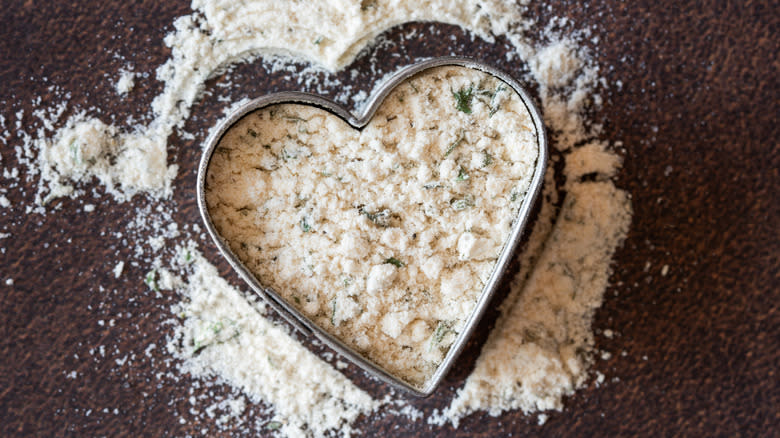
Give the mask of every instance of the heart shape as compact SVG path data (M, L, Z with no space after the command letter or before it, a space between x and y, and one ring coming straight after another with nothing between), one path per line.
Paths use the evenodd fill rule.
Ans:
M206 226L221 252L248 283L289 321L305 333L310 333L387 382L418 395L429 395L442 379L473 330L510 259L541 186L546 160L546 141L540 115L523 89L509 76L477 62L458 58L438 58L411 66L395 75L378 91L359 118L328 100L306 93L281 93L257 99L238 109L217 128L209 138L199 170L198 201Z

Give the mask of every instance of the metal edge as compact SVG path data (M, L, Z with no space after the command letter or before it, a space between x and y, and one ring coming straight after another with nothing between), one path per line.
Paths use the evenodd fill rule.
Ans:
M509 74L473 59L462 57L438 57L422 61L401 69L377 87L362 110L356 116L331 100L315 94L302 92L280 92L256 98L241 106L220 122L207 138L198 169L197 182L197 201L199 210L208 232L222 254L245 281L276 311L288 322L307 336L313 334L324 343L349 359L385 383L418 397L426 397L432 394L441 382L465 346L497 288L524 231L533 205L541 190L548 157L548 148L546 135L540 112L530 96L520 84ZM356 129L361 129L370 121L389 93L407 79L426 70L449 65L459 66L479 70L498 78L509 85L520 97L534 123L539 150L534 175L519 210L510 234L491 274L472 312L455 342L450 348L445 358L423 388L412 386L364 357L305 317L270 288L265 288L241 262L218 233L209 215L205 197L205 180L210 160L219 141L230 127L250 112L272 105L286 103L298 103L316 106L328 111L339 117Z
M427 396L433 393L446 375L466 345L482 317L490 301L497 290L501 279L505 273L524 232L534 204L541 192L548 159L548 147L547 138L541 115L530 96L516 80L507 74L491 67L481 68L479 63L473 67L479 69L500 79L509 85L517 92L530 115L536 131L537 143L539 147L534 174L516 217L509 236L489 278L469 318L464 325L464 329L450 348L447 355L422 392Z

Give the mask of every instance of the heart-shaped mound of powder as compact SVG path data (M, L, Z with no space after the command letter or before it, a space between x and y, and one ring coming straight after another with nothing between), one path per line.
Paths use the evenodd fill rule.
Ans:
M540 149L538 129L523 100L511 86L491 74L462 66L444 66L424 70L392 89L363 129L357 129L329 111L305 104L274 104L247 114L223 133L210 158L205 181L206 206L216 231L247 270L306 318L356 352L414 388L425 388L464 329L507 241L520 208L539 169Z

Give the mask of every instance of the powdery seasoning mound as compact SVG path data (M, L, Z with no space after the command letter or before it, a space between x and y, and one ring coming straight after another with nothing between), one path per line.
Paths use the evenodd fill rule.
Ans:
M478 1L424 0L420 1L396 0L305 2L275 2L266 0L248 1L239 3L229 0L193 0L193 8L203 14L212 32L212 37L228 50L227 60L243 52L254 53L260 50L276 53L282 51L311 60L330 70L338 70L344 67L382 32L394 26L413 21L434 21L459 25L471 30L487 41L493 41L493 35L502 35L528 28L532 23L521 16L518 5L512 2L494 0Z
M586 384L589 368L593 361L593 335L591 329L593 313L601 304L608 282L613 253L627 235L632 213L630 200L626 192L616 188L611 180L621 165L621 159L606 144L594 139L601 127L586 127L582 115L589 100L600 101L593 92L598 80L598 68L587 62L587 54L568 39L560 39L537 51L530 61L531 73L539 84L545 122L553 132L552 145L564 154L565 199L557 217L553 217L554 187L552 162L548 168L548 178L539 222L521 259L525 268L514 279L512 290L502 306L502 315L483 349L475 369L448 409L429 418L430 423L439 424L449 421L457 426L461 418L475 411L484 410L495 416L509 409L520 409L527 413L562 408L563 397ZM595 177L596 182L581 182L584 175Z
M631 219L631 212L626 193L615 188L611 182L585 182L570 186L556 223L528 280L518 279L513 286L513 298L517 300L504 313L485 345L474 370L446 413L457 424L459 417L477 410L485 410L494 416L506 410L519 409L527 413L551 409L562 409L562 397L571 393L586 382L594 342L591 324L593 313L600 306L607 283L612 255L625 236Z
M612 254L625 235L630 217L629 197L609 180L621 162L607 144L596 141L600 127L590 125L584 115L585 106L601 102L594 90L602 82L594 65L574 34L562 36L545 30L544 38L551 43L536 48L522 37L523 30L544 28L522 15L525 2L483 1L377 1L355 3L339 0L314 5L304 2L194 0L193 14L178 18L165 42L172 50L172 57L157 70L157 78L164 83L164 91L153 100L151 123L128 127L112 126L81 113L71 117L57 133L53 125L64 112L64 105L36 114L44 123L35 140L27 136L18 159L41 179L36 200L39 205L59 196L81 196L79 185L96 179L120 202L142 192L164 199L172 193L171 183L177 172L176 164L167 164L167 143L170 135L184 124L207 79L229 65L279 53L305 57L321 68L340 69L388 27L411 21L439 21L459 25L490 42L494 35L505 36L515 48L514 56L531 69L529 80L538 84L545 122L553 134L551 145L563 154L566 197L561 214L556 218L553 162L548 168L545 203L527 251L520 255L523 268L503 309L502 318L479 359L477 368L445 414L433 420L456 422L474 410L486 410L494 414L507 409L522 409L526 412L562 407L562 398L585 382L593 344L590 328L592 312L600 305L606 285ZM247 342L258 333L256 353L264 353L273 326L234 290L219 286L220 293L208 296L205 279L218 275L199 260L188 286L183 288L182 310L191 305L206 320L223 316L219 311L242 312L241 326L248 330L233 339L223 339L225 322L208 344L196 354L194 341L189 347L184 338L209 332L195 329L198 320L185 317L178 331L179 353L194 376L216 376L247 393L250 398L271 403L285 432L323 435L328 428L343 428L361 413L371 412L376 403L351 386L343 387L344 377L284 336L290 356L277 349L280 369L272 368L267 359L244 364L237 349L229 349L235 342ZM316 386L299 386L298 382L311 381L311 376L280 387L268 382L297 360L305 360L320 380ZM534 296L544 303L538 317L525 312L524 307ZM584 175L595 175L596 182L580 182ZM202 294L214 301L194 305Z
M533 79L539 86L539 90L545 122L553 131L554 141L550 144L560 151L570 150L579 142L598 133L600 127L586 128L583 111L590 101L598 106L602 99L593 90L599 82L598 67L587 61L588 55L586 50L578 47L570 38L561 38L537 49L529 58L529 65Z
M181 371L198 376L213 376L245 393L252 401L268 403L274 406L276 422L280 431L289 436L324 435L329 430L340 429L345 435L349 435L349 426L359 415L371 413L378 405L371 397L291 337L286 330L263 317L265 304L250 301L220 277L215 267L195 251L190 249L180 259L189 264L187 282L171 281L184 298L173 310L183 319L168 345L169 351L182 360Z
M165 148L167 135L144 129L133 132L120 132L119 128L104 123L98 119L79 113L67 120L66 124L51 138L44 137L33 141L32 145L38 150L37 165L42 181L36 196L36 203L44 205L54 198L65 196L77 196L83 193L76 186L96 179L119 201L125 201L137 193L144 192L167 197L171 192L171 183L178 169L176 165L167 166Z
M55 197L78 195L66 182L85 182L95 176L117 200L122 201L144 191L158 197L168 197L171 193L171 183L177 172L176 165L166 166L167 157L166 144L175 128L181 128L202 91L206 80L233 63L251 61L262 55L286 54L304 57L325 68L336 70L345 66L375 37L392 26L411 21L438 21L462 25L491 41L491 34L505 34L525 23L513 5L498 1L470 1L461 3L445 1L408 2L379 1L355 3L343 0L311 5L306 2L274 2L266 0L236 2L211 0L195 0L192 5L195 13L175 19L175 31L166 36L165 42L172 50L172 57L157 70L157 79L164 83L164 91L152 101L153 119L147 126L139 125L114 137L118 163L106 172L104 166L87 164L78 175L60 171L60 167L53 163L43 164L38 200L40 204ZM56 134L53 143L45 133L39 133L39 137L28 141L26 155L31 157L51 149L66 149L71 146L58 144ZM85 149L104 149L103 136L83 138ZM68 122L72 129L79 130L81 126L99 123L95 119L78 116ZM46 159L63 163L72 159L66 154L61 154ZM129 88L127 79L123 79L120 92Z
M471 313L504 245L534 175L539 149L532 117L516 93L507 84L483 72L465 67L449 66L427 70L402 83L388 95L369 124L359 131L322 109L301 105L276 105L250 113L226 131L212 155L206 180L206 201L214 225L236 255L264 286L270 287L312 321L390 373L422 389L440 365Z

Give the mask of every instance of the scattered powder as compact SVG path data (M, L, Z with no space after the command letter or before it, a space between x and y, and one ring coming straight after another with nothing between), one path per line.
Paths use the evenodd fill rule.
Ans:
M170 183L177 170L176 165L166 166L165 142L170 132L159 132L155 125L131 133L121 132L116 126L108 125L96 118L90 117L81 112L68 119L65 125L51 138L39 138L28 143L37 149L35 173L39 173L42 181L36 196L36 204L45 205L53 199L64 196L78 196L84 193L75 186L97 179L118 201L125 201L137 193L146 191L159 196L168 196L171 190Z
M119 278L122 274L124 267L124 261L119 261L113 269L113 274L115 278Z
M262 55L294 54L316 62L320 67L335 70L342 68L381 32L395 25L412 21L438 21L463 25L490 41L493 34L504 34L525 24L516 7L496 0L456 2L430 0L423 2L374 1L365 5L342 0L312 6L306 3L259 0L236 3L225 0L194 0L192 6L196 13L180 17L174 21L175 31L166 36L165 42L172 50L172 57L157 70L157 79L164 83L164 91L152 101L153 120L146 126L137 126L127 133L82 113L74 116L51 138L41 129L37 139L27 138L25 154L33 173L41 173L37 203L41 204L58 197L80 195L69 182L82 184L96 177L118 201L125 201L141 191L163 198L171 194L171 183L177 172L177 165L167 166L167 140L175 128L181 128L189 116L191 107L200 96L207 79L222 71L232 63L253 61Z
M435 425L448 421L457 426L461 418L477 410L487 411L495 416L506 410L519 409L526 413L563 408L563 398L585 384L592 361L594 340L591 328L593 313L601 304L608 281L612 256L627 234L632 212L627 193L616 188L610 179L620 167L621 158L611 151L607 143L595 140L599 127L586 128L582 115L598 79L597 68L587 61L587 52L577 49L570 39L562 39L539 50L530 60L531 74L540 87L544 117L553 134L552 146L564 153L565 199L558 215L553 218L554 184L546 184L538 227L532 234L526 252L521 258L525 268L514 279L510 294L502 306L502 315L485 345L474 370L449 407L428 420ZM581 182L585 175L594 175L596 182ZM547 175L552 178L554 168L551 162Z
M135 79L136 75L133 71L127 70L120 70L120 77L117 81L115 85L116 90L119 95L124 95L130 92L133 88L135 84Z
M551 144L560 150L570 149L575 142L585 136L585 129L580 111L583 102L588 93L588 89L595 81L597 69L592 67L586 69L577 75L585 66L580 58L580 54L575 45L570 40L562 39L542 48L530 58L529 64L534 79L539 85L545 121L552 130L556 141ZM569 93L561 92L573 86L575 91Z
M515 278L511 300L516 300L504 313L485 345L474 370L446 413L457 423L458 418L476 410L486 410L493 416L510 409L520 409L527 413L541 410L562 409L562 397L571 393L586 382L594 339L590 328L593 312L600 306L607 283L612 254L627 232L631 214L626 194L607 182L586 182L571 185L556 223L528 280Z
M274 324L262 316L265 312L265 304L248 300L246 295L232 288L218 273L216 269L195 250L186 248L179 260L188 265L189 274L185 283L175 280L170 283L179 291L184 300L172 310L183 319L168 345L168 350L177 357L184 359L180 371L202 376L213 375L227 383L240 389L255 402L272 403L281 432L289 436L306 436L306 431L318 436L329 430L338 429L345 435L349 435L349 424L361 414L368 414L379 405L367 394L292 338L285 328Z
M120 203L141 192L158 199L150 206L138 209L131 230L152 230L163 237L138 245L135 257L154 267L151 284L175 287L184 298L176 308L181 317L168 349L182 361L182 369L203 378L214 376L243 392L253 401L272 405L278 427L283 433L324 435L333 428L349 434L349 424L362 413L371 413L379 405L261 315L263 306L251 302L219 278L216 270L191 249L186 282L142 255L165 250L165 242L179 234L163 206L170 194L178 166L167 163L167 140L174 131L182 127L208 79L234 63L291 54L315 62L314 69L340 70L387 28L410 21L436 21L458 24L490 42L494 35L505 36L515 49L514 58L531 69L529 79L538 84L545 121L553 134L551 144L564 155L565 198L558 214L552 162L546 177L545 202L527 250L519 256L522 264L495 330L491 334L471 376L447 409L428 418L430 423L454 422L474 411L485 410L494 415L511 408L529 412L562 408L562 398L586 382L593 353L592 314L601 303L608 279L612 254L625 236L631 214L629 198L610 181L621 163L609 144L595 140L601 130L585 121L584 109L601 101L595 90L601 81L587 51L577 45L577 37L544 32L551 42L538 48L522 37L525 30L539 27L535 20L523 17L523 6L501 1L380 1L353 3L338 0L316 5L294 2L193 0L193 14L178 18L165 40L173 56L157 70L157 78L164 83L164 91L153 100L151 123L127 127L115 127L81 111L58 123L67 105L33 113L44 125L33 135L19 131L24 146L17 149L17 160L40 180L34 202L43 206L56 197L85 195L84 185L96 181ZM221 410L234 417L244 412L242 397L219 405ZM132 89L133 76L121 83L117 82L117 92ZM311 374L295 378L301 362ZM24 113L18 112L15 127L21 130ZM292 379L281 385L273 379L280 375ZM5 177L16 178L17 171L4 169ZM239 329L236 336L225 337L233 325ZM114 270L114 276L122 274L122 261ZM45 212L44 208L28 206L28 211ZM209 324L223 324L217 334ZM415 412L406 411L411 420L418 418ZM548 417L543 414L537 418L541 425ZM105 357L105 347L100 345L99 355ZM196 225L190 235L200 235ZM245 360L247 350L255 360Z

